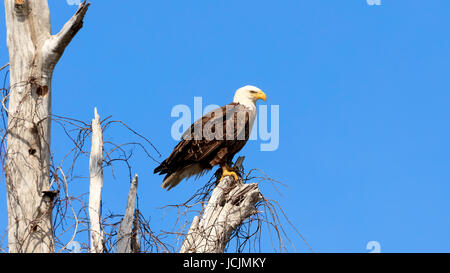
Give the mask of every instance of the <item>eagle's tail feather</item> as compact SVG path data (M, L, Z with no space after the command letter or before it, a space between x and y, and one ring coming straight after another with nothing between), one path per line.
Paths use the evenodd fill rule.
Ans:
M165 177L161 186L164 190L165 189L169 190L179 184L181 180L182 180L177 172L174 172L176 173L169 174Z
M195 175L199 176L203 174L209 170L209 168L202 168L200 164L196 163L187 166L179 170L172 173L167 174L165 177L161 186L164 190L165 189L169 190L179 184L183 179L188 178Z

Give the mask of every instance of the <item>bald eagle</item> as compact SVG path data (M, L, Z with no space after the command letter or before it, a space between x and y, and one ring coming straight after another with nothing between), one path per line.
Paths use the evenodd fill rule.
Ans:
M222 169L222 178L229 175L233 176L237 181L238 175L230 168L230 164L235 154L239 152L245 145L249 137L256 115L256 102L260 99L266 101L266 94L258 88L254 86L247 85L238 89L235 93L233 102L222 107L216 109L204 115L194 123L183 134L180 141L175 147L169 157L162 162L153 172L161 175L165 175L161 188L169 190L179 184L181 180L195 175L199 177L219 164Z

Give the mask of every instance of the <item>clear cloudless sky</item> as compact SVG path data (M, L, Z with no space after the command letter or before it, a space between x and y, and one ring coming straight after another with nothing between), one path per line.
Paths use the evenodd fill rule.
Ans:
M256 85L266 92L269 105L280 105L280 146L275 152L259 151L261 140L252 141L239 153L246 156L245 169L258 168L289 187L280 189L282 197L267 183L261 185L262 193L279 202L292 222L316 252L368 252L366 246L369 241L379 241L382 252L448 252L450 248L450 125L450 0L381 0L382 6L369 6L365 0L287 0L119 1L92 0L83 28L70 45L55 70L53 85L53 113L88 121L92 119L95 105L102 117L112 115L115 120L121 120L150 139L163 155L158 161L168 156L176 142L169 133L175 119L169 115L176 104L193 106L194 96L202 96L204 105L230 103L236 89L247 84ZM162 178L152 173L157 164L136 149L132 170L140 175L139 206L157 233L173 224L174 211L164 216L159 207L184 201L208 180L209 176L183 183L169 193L160 189ZM125 171L121 170L115 179L108 176L104 184L103 209L123 214L129 185ZM53 31L57 32L77 9L63 0L49 0ZM51 150L61 159L71 145L55 124ZM7 227L6 197L4 179L0 188L0 226L2 233ZM8 62L5 25L3 17L0 21L0 66ZM297 251L307 252L308 248L292 229L287 229ZM131 136L125 130L105 131L108 140L123 140ZM88 192L88 181L82 180L72 184L74 192ZM263 243L263 251L274 251L270 244ZM81 167L87 169L88 163L84 160Z

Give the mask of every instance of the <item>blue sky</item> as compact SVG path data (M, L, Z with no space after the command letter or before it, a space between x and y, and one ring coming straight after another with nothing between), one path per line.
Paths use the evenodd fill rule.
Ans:
M68 48L55 70L53 85L53 113L87 121L92 120L94 105L102 117L113 115L150 139L165 157L177 142L170 137L170 128L175 119L170 116L171 108L178 104L193 105L194 96L202 96L204 104L223 105L230 102L236 89L247 84L256 85L266 92L269 105L280 105L280 147L274 152L259 152L260 141L252 141L239 153L246 156L246 169L258 168L289 187L281 189L283 196L278 195L269 184L260 185L263 194L278 201L297 228L316 252L368 252L365 245L370 241L379 241L382 252L448 252L450 248L450 220L448 216L450 189L450 129L448 125L450 92L449 68L450 64L450 1L382 0L382 6L369 6L365 0L338 1L332 0L314 0L141 1L131 4L120 1L92 1L83 28ZM151 221L154 230L165 229L171 214L162 219L159 207L184 201L209 178L186 182L168 193L159 188L162 178L153 174L156 163L137 151L132 170L140 175L139 208ZM129 184L125 172L121 171L114 180L108 176L104 185L104 208L123 213ZM49 0L54 32L58 31L77 8L61 0ZM67 139L54 127L52 150L63 155L70 146ZM5 185L0 190L0 228L7 228ZM298 252L309 251L302 240L290 229L289 234ZM105 132L109 139L119 141L130 137L123 130ZM0 48L0 66L8 62L6 42ZM88 191L87 180L73 184L74 192ZM0 39L6 41L4 20L0 20ZM264 251L273 251L269 244L264 243Z

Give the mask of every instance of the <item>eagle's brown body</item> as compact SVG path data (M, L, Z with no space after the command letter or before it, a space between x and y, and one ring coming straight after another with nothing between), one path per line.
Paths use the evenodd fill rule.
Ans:
M170 189L175 186L183 179L195 175L200 176L217 165L224 166L229 166L235 154L239 152L245 145L249 137L256 114L256 108L250 108L238 103L231 103L208 113L194 123L183 135L181 140L175 147L169 156L153 171L165 176L162 186L164 188Z

